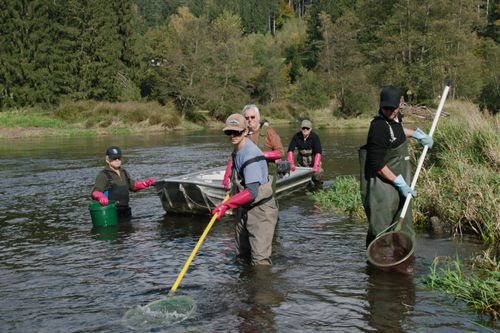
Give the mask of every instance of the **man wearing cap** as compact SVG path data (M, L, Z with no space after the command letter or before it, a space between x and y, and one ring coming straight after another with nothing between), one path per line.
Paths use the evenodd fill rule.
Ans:
M366 145L360 148L361 178L361 194L362 200L369 224L366 242L367 247L374 238L392 224L398 220L405 201L408 195L416 196L416 192L408 185L411 181L411 173L410 169L407 138L412 137L418 140L422 146L428 145L430 149L433 144L433 139L418 128L414 130L403 127L400 105L403 101L401 90L394 86L384 86L380 94L380 106L379 111L370 124ZM411 207L409 207L401 229L414 236Z
M232 114L227 118L225 127L223 129L225 135L227 135L234 148L231 156L233 181L237 188L237 193L224 202L215 207L212 212L219 220L228 209L237 209L236 214L237 221L235 229L237 256L249 259L252 265L271 265L272 241L278 217L278 210L269 177L267 163L263 153L247 136L248 130L246 120L242 114Z
M315 187L321 187L322 185L321 176L323 172L321 165L322 151L320 139L316 133L312 131L312 122L306 119L301 122L301 130L294 135L288 147L287 158L291 165L291 170L295 171L296 167L294 161L294 152L296 148L298 150L297 159L297 165L304 167L313 167L313 175L312 179Z
M115 202L117 209L118 216L121 218L127 218L131 216L131 209L129 206L129 191L135 192L147 188L155 183L156 179L152 178L142 181L134 181L126 170L122 166L122 152L120 148L116 146L107 148L105 160L106 165L104 169L100 171L96 178L95 184L91 192L91 197L103 206L107 206L110 200Z
M268 164L268 168L273 187L273 190L275 190L277 163L279 163L282 156L284 156L284 149L280 137L267 121L261 121L260 112L258 108L255 104L249 104L244 106L242 113L248 125L248 129L247 136L260 148L264 155ZM229 179L232 161L230 159L226 167L226 172L223 180L223 184L227 190L229 187Z

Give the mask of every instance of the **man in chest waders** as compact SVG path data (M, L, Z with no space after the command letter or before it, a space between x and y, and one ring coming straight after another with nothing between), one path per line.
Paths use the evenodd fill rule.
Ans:
M403 127L400 111L400 105L403 101L400 88L392 86L384 86L380 95L380 106L379 111L370 124L366 145L360 148L361 186L361 194L362 200L369 224L366 240L367 247L376 237L380 233L399 219L406 197L410 192L414 198L417 193L410 188L411 176L408 149L408 142L406 138L412 137L418 140L422 146L428 145L430 149L433 143L432 138L419 129L412 130ZM406 213L401 230L413 236L411 205Z
M295 171L294 154L295 149L298 149L297 160L297 165L304 167L312 167L313 171L312 181L314 185L314 188L318 189L322 188L322 176L323 170L321 166L322 150L320 139L316 133L312 131L312 122L306 119L301 122L301 129L293 136L288 148L287 158L291 165L291 171Z
M248 130L247 135L259 148L263 153L268 165L268 169L274 193L276 189L277 171L277 164L281 162L281 159L284 155L284 149L280 137L267 121L261 122L260 112L257 106L253 104L249 104L244 107L242 113L248 125ZM230 159L226 167L226 172L224 176L223 183L226 189L229 189L229 180L232 164L232 160Z
M269 176L266 159L261 151L247 136L248 129L245 118L240 114L233 114L226 119L226 125L223 130L231 142L234 149L231 157L232 163L233 184L236 188L236 193L227 200L214 208L212 214L218 213L217 218L220 219L228 209L237 209L236 216L237 222L235 228L236 247L238 256L250 260L252 265L271 265L272 242L278 217L278 211Z
M118 217L124 219L131 217L131 209L129 206L129 191L135 192L149 187L155 183L156 179L152 178L141 181L134 181L126 170L122 166L122 150L118 147L114 146L107 149L105 159L106 165L104 169L100 171L96 178L95 184L91 192L92 199L98 201L102 206L106 206L110 200L115 202L117 210Z

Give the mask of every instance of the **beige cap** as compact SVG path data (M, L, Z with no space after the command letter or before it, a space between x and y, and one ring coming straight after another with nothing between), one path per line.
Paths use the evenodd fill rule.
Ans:
M223 131L230 130L242 131L246 129L247 128L247 124L245 119L243 115L235 113L236 114L231 114L227 119L225 123L226 125L223 129Z
M301 124L301 128L305 127L311 129L312 129L312 125L311 121L310 121L306 119L302 121Z

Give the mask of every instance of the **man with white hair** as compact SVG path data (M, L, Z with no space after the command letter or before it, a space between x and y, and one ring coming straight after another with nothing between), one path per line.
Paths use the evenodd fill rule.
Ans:
M279 136L266 120L261 121L260 111L255 104L249 104L244 106L242 113L248 125L248 132L247 136L261 149L268 163L269 175L272 179L273 189L275 190L277 167L276 165L284 155L284 149ZM229 189L231 165L232 161L229 161L226 168L223 183L226 189Z

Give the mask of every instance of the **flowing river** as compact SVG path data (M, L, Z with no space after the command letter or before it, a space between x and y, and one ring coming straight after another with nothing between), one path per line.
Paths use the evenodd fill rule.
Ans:
M93 231L89 211L90 191L98 171L104 166L104 150L111 145L119 145L124 151L124 166L135 179L154 177L160 179L225 164L232 147L220 131L208 130L192 133L176 132L138 136L16 139L0 139L0 332L134 332L122 322L122 317L128 309L165 297L209 220L210 216L177 216L165 213L153 187L130 196L134 218L131 223L110 232ZM273 251L272 270L254 270L235 262L233 235L233 223L230 217L218 221L213 227L177 291L177 295L187 295L195 300L198 308L195 316L175 325L153 329L154 332L480 332L493 332L500 329L498 323L476 314L464 304L447 295L427 289L422 282L435 255L468 258L482 251L481 244L471 238L434 238L426 233L418 233L414 277L370 271L367 267L365 248L366 223L319 209L304 190L280 198L280 216ZM323 166L329 181L340 175L358 175L357 148L365 142L366 130L321 130L315 130L321 136L324 152ZM286 148L295 128L277 128Z

